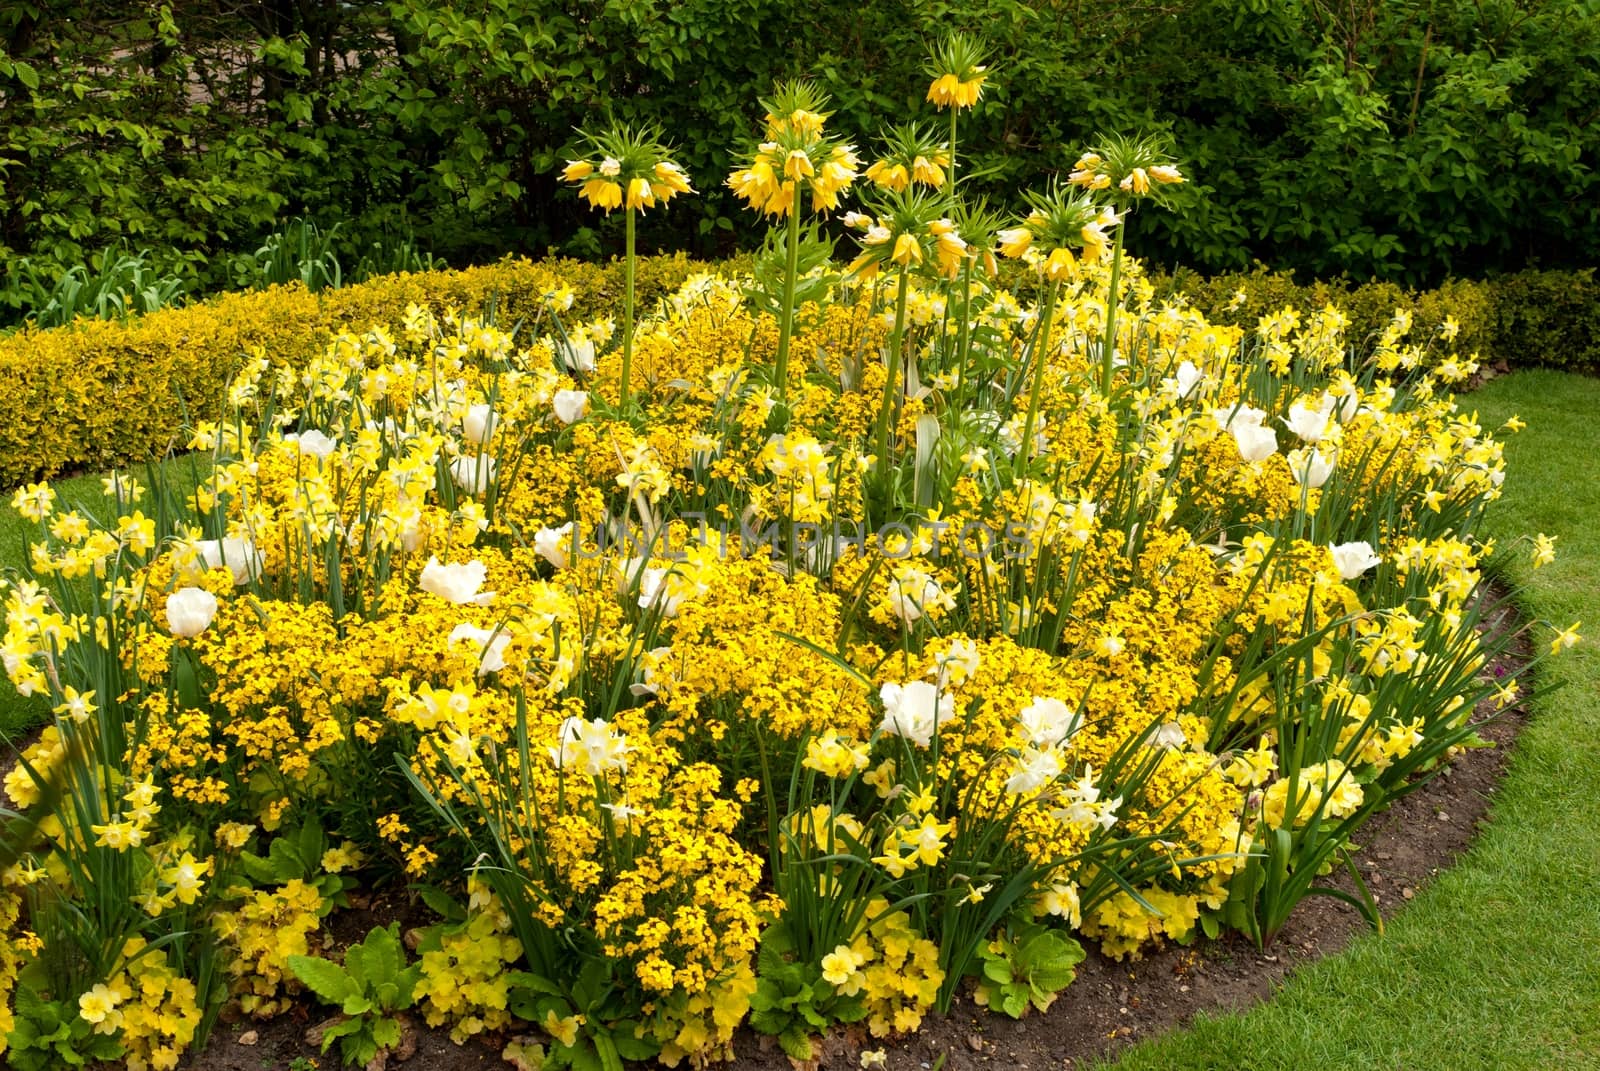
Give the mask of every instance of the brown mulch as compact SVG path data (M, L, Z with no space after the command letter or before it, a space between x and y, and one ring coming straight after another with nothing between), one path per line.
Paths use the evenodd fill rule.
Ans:
M856 1068L862 1050L886 1048L888 1071L962 1071L1071 1069L1187 1023L1198 1013L1243 1008L1269 997L1299 965L1340 950L1368 927L1352 907L1325 896L1304 900L1273 945L1263 953L1235 934L1189 948L1170 946L1133 961L1115 962L1093 951L1049 1012L1015 1020L985 1011L961 996L948 1018L929 1017L914 1036L885 1043L854 1030L833 1033L820 1047L820 1068ZM1357 864L1386 916L1391 916L1465 851L1486 819L1515 739L1529 715L1519 703L1492 721L1487 703L1476 712L1479 734L1494 746L1469 750L1425 786L1400 800L1362 829ZM220 1025L206 1050L185 1063L198 1071L286 1071L296 1058L316 1058L324 1069L338 1066L336 1050L321 1058L304 1035L321 1018L320 1009L303 1008L269 1023ZM509 1068L498 1057L500 1039L457 1047L443 1031L417 1030L414 1053L404 1062L390 1061L389 1071L463 1071L470 1068ZM743 1029L734 1043L738 1056L728 1071L791 1071L791 1063L771 1041ZM378 903L337 922L337 936L346 942L358 939L367 927L409 912L405 905ZM1521 649L1491 669L1499 676L1514 672L1529 659ZM1516 626L1514 611L1503 601L1490 626L1506 630Z

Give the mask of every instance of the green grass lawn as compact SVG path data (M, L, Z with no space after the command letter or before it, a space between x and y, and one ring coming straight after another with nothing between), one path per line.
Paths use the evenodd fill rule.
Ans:
M1538 700L1491 813L1491 825L1463 861L1419 895L1380 936L1362 936L1348 951L1299 971L1273 1000L1245 1013L1206 1017L1187 1030L1141 1045L1113 1065L1118 1071L1189 1069L1451 1071L1549 1071L1600 1067L1600 641L1600 380L1534 370L1496 380L1462 402L1492 428L1518 413L1530 426L1507 441L1508 475L1504 499L1490 513L1490 528L1505 550L1501 567L1526 614L1565 626L1582 619L1585 641L1548 665L1542 685L1559 684L1561 689ZM1526 545L1509 546L1518 535L1540 532L1558 536L1556 564L1534 572ZM1546 646L1552 631L1543 628L1535 637Z

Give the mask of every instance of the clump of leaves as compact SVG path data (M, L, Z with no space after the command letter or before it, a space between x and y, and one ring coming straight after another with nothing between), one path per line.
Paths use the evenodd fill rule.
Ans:
M784 1052L795 1061L809 1061L814 1055L811 1037L836 1022L857 1022L867 1015L867 1007L860 995L842 995L824 978L819 964L801 961L796 958L794 941L784 926L776 925L765 930L759 947L757 988L751 999L751 1027L761 1033L776 1036Z
M974 997L976 1003L1001 1011L1013 1018L1021 1018L1031 1006L1042 1012L1049 1008L1058 994L1075 980L1075 968L1086 957L1082 945L1064 931L1035 924L1022 923L1011 926L979 952L982 972Z
M47 1071L54 1068L81 1067L102 1061L110 1061L122 1055L123 1047L119 1037L97 1032L94 1025L83 1019L75 1002L46 1000L31 987L23 983L16 991L15 1025L6 1039L8 1066L24 1071Z
M320 957L288 956L289 968L322 1002L338 1006L342 1017L322 1032L322 1052L326 1052L339 1040L342 1060L347 1065L371 1066L378 1057L401 1045L405 1025L397 1014L412 1007L421 970L420 963L406 965L397 922L383 928L374 928L361 943L347 949L343 967Z

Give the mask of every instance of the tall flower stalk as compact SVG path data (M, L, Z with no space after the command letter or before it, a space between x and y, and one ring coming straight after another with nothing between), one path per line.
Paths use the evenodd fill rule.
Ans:
M871 205L878 215L852 214L849 222L865 231L860 238L861 251L848 270L856 278L868 282L887 266L895 267L898 274L894 317L889 342L884 389L875 425L874 439L877 470L886 482L893 468L890 462L890 431L909 380L904 351L910 279L918 270L948 281L957 278L971 254L952 221L941 214L945 202L931 194L910 188L889 194Z
M590 149L589 157L569 160L561 176L566 181L580 184L580 196L592 206L608 213L619 206L625 212L624 303L624 326L618 407L626 409L630 393L635 313L636 273L636 215L658 204L664 204L677 194L694 192L682 168L670 159L670 149L663 144L656 128L618 125L597 134L578 132Z
M1100 137L1100 147L1085 153L1075 164L1068 181L1091 192L1108 191L1121 219L1143 198L1165 199L1165 188L1185 182L1185 178L1158 138ZM1114 239L1101 358L1101 392L1109 396L1115 369L1115 344L1120 300L1119 291L1125 228L1118 228Z
M1114 209L1098 205L1088 192L1071 192L1057 185L1044 195L1028 195L1031 211L1020 226L998 232L999 249L1003 256L1024 259L1037 267L1049 285L1032 345L1018 382L1031 385L1020 448L1024 460L1032 450L1033 432L1039 413L1050 354L1050 331L1058 283L1077 277L1079 269L1075 249L1081 249L1085 259L1099 260L1105 256L1109 237L1107 232L1121 221Z
M813 213L827 213L838 207L840 196L856 178L859 162L853 146L825 133L828 97L806 81L779 84L772 98L761 102L766 109L765 136L750 156L749 163L730 174L726 184L752 208L787 221L785 248L786 265L779 320L779 339L774 372L779 401L786 398L789 358L794 321L794 300L799 262L801 194L809 192Z
M926 99L940 109L949 108L949 163L950 197L955 197L956 171L957 118L960 110L973 108L981 97L986 77L984 49L973 37L960 33L954 33L932 52L925 69L932 79Z

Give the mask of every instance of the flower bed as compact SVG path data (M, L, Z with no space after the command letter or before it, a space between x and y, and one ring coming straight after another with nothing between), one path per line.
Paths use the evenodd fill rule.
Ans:
M9 1045L19 1067L122 1056L131 1067L171 1066L222 1011L268 1019L303 994L340 1009L325 1039L353 1064L390 1050L408 1011L462 1039L490 1032L525 1066L617 1067L624 1058L703 1064L723 1058L740 1023L774 1036L798 1060L836 1023L860 1023L876 1038L909 1032L967 988L999 1015L1049 1007L1092 941L1114 957L1233 928L1267 945L1303 897L1325 891L1376 915L1364 896L1322 885L1365 820L1473 743L1472 706L1517 692L1481 672L1502 637L1479 635L1477 521L1504 476L1499 445L1432 378L1402 316L1367 354L1348 354L1338 311L1273 314L1248 335L1175 304L1159 306L1119 239L1131 204L1182 176L1147 143L1111 141L1009 230L916 186L916 133L904 177L884 166L848 273L801 253L800 193L824 210L856 174L853 150L822 134L821 105L793 87L769 106L770 141L731 182L790 227L750 279L697 275L634 324L630 257L624 321L570 322L560 288L515 334L470 316L413 308L341 335L300 369L254 360L229 387L230 415L191 426L198 490L120 482L120 517L90 518L35 485L14 500L40 526L29 577L7 584L6 667L21 691L51 694L58 715L4 786L35 823L14 828L0 971L11 990ZM389 926L337 954L326 925L357 887L410 885L433 916L413 947ZM661 146L626 133L568 171L598 205L646 209ZM997 250L1034 270L1024 293L999 290L982 269Z

